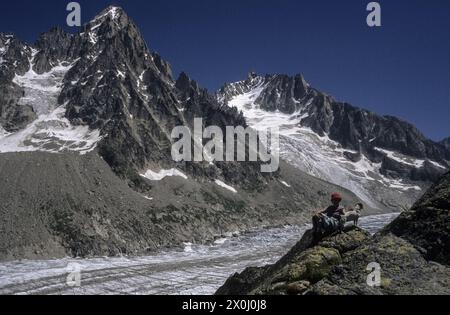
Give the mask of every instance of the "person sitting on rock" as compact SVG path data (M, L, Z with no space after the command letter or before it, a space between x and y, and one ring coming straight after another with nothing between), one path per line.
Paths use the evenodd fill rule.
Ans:
M345 215L344 207L340 206L342 200L342 196L338 193L333 193L331 196L331 205L324 210L314 215L312 220L313 226L313 232L315 237L320 237L324 235L324 234L328 235L333 233L341 229L342 225L343 219Z

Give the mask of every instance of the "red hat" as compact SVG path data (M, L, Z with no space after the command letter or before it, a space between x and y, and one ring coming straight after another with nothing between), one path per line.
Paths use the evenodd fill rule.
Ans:
M331 196L331 200L342 201L342 196L338 193L333 193Z

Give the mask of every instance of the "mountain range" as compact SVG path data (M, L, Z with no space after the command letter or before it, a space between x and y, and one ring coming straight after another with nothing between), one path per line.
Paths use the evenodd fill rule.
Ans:
M139 254L160 248L192 242L207 242L227 233L277 225L302 224L309 220L310 209L324 207L331 192L341 190L349 204L357 201L356 196L348 191L302 172L282 161L278 173L261 174L259 162L175 163L171 157L171 130L178 125L192 127L194 117L202 117L205 125L230 126L246 126L245 119L236 109L225 107L184 73L174 80L169 64L150 50L136 26L123 10L117 7L109 7L84 26L78 34L70 34L57 27L40 36L34 44L25 43L12 34L0 34L0 171L0 208L1 212L0 259L131 254Z
M267 75L261 76L251 73L245 81L225 85L214 96L183 72L174 79L169 63L148 47L137 27L122 9L114 6L104 10L73 35L57 27L41 35L34 44L25 43L12 34L0 34L0 232L0 259L131 254L140 254L160 248L192 242L206 242L228 233L285 224L303 224L309 221L312 211L326 206L330 193L341 191L348 206L362 199L367 205L367 213L394 211L411 204L435 179L449 168L450 154L448 142L436 143L425 138L414 126L393 117L383 117L338 101L310 86L302 76ZM191 128L196 117L202 117L205 126L248 126L258 129L275 126L280 128L282 160L278 172L266 174L260 172L260 162L174 162L171 157L171 130L181 125Z

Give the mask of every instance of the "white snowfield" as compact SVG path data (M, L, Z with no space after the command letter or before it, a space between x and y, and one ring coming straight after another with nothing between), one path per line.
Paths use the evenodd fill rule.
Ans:
M215 184L230 191L234 193L237 193L237 190L231 186L228 185L222 181L218 180L215 180Z
M188 178L187 176L180 171L176 169L173 169L165 170L164 169L157 172L151 170L147 170L145 174L140 174L140 176L144 177L152 181L160 181L167 177L181 177L187 180Z
M381 164L371 162L366 156L362 155L361 160L355 163L345 157L344 152L359 153L344 148L338 143L332 140L327 136L321 137L309 128L302 127L301 120L307 117L311 100L293 100L306 104L299 111L290 115L279 112L269 112L262 109L255 102L265 88L264 82L256 78L252 84L253 88L249 92L239 94L228 101L228 105L242 111L250 126L258 131L273 127L279 127L280 133L280 157L305 172L309 174L353 191L358 197L370 206L377 207L377 202L371 195L371 188L374 183L383 185L387 189L394 189L402 192L422 189L418 186L408 184L399 179L392 179L385 176L380 173ZM421 167L425 161L404 156L397 153L379 149L391 158L402 163L416 167ZM436 165L445 168L436 162L430 161Z
M58 105L57 99L61 91L63 78L73 64L64 63L58 65L48 72L40 75L33 71L31 66L29 71L22 76L15 75L14 82L23 88L25 92L23 97L19 101L18 106L28 105L32 107L38 118L22 130L14 133L9 133L4 132L3 128L0 128L0 153L15 152L40 151L56 153L67 151L73 151L85 154L95 149L96 145L101 139L100 130L91 130L86 126L73 126L65 116L66 109L64 105Z

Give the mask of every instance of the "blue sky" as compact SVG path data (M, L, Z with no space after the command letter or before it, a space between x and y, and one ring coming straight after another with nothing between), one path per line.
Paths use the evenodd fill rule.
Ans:
M379 1L382 8L382 28L369 28L366 23L366 6L370 0L244 0L133 0L121 1L85 0L80 2L82 9L82 21L86 22L108 5L113 4L123 7L140 28L150 48L158 52L171 63L175 74L185 71L201 85L213 91L224 83L244 79L250 70L263 74L268 73L304 74L305 78L315 87L334 96L338 99L379 113L397 116L414 124L427 136L435 140L450 136L450 0L399 0ZM7 2L2 0L0 15L0 31L14 33L26 41L33 42L39 34L56 25L65 26L66 14L65 7L69 1L53 0L44 1L16 0Z

